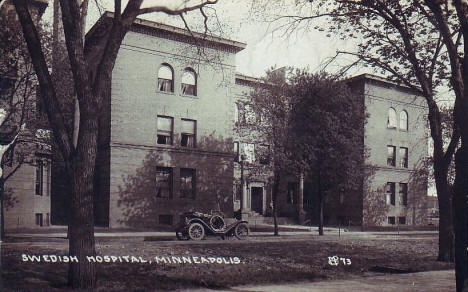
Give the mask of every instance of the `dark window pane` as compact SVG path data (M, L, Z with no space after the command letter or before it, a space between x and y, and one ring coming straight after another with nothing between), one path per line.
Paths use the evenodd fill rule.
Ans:
M194 85L186 84L182 83L182 94L194 96L198 95L196 93L196 86Z
M168 225L172 225L173 223L173 216L171 215L159 215L159 224Z
M405 225L406 223L406 217L398 217L398 223L401 225Z
M43 183L43 171L44 173L43 162L40 160L37 161L36 171L35 190L35 194L41 196L43 195L43 188L44 190Z
M156 197L163 198L168 198L172 197L172 168L161 167L157 167L156 172Z
M195 197L196 184L195 171L194 169L187 169L181 168L180 171L180 193L181 191L180 197L194 199Z
M408 184L406 183L400 183L399 186L400 199L401 203L403 206L407 206L408 194Z
M173 92L173 85L172 80L170 80L159 78L158 81L158 90L164 92Z
M388 204L395 205L395 183L391 182L388 182L386 186L386 203Z

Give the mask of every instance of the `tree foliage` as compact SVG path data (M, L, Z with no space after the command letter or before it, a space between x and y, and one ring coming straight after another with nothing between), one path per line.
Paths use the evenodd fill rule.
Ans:
M280 190L280 185L285 175L292 172L291 165L291 156L289 144L291 134L290 129L290 113L292 101L291 97L288 93L288 85L285 78L286 68L275 69L271 68L267 73L265 78L259 81L247 100L240 105L245 117L237 125L237 130L240 136L249 135L255 137L257 148L256 155L258 160L256 163L248 164L249 176L256 177L267 174L269 180L272 185L272 196L274 224L274 234L278 236L278 226L277 222L278 208L278 198ZM260 144L263 144L262 150L260 152Z
M444 144L440 106L438 93L446 86L452 89L450 96L441 96L446 100L453 96L457 97L462 95L459 56L463 53L464 42L463 34L460 30L462 22L459 21L460 1L437 1L365 0L307 1L298 1L284 13L270 17L271 21L276 22L278 31L288 34L294 31L315 29L326 32L328 36L337 36L344 40L351 40L355 45L355 49L348 51L342 50L324 64L325 69L331 63L343 66L338 74L346 74L350 68L357 66L369 67L373 71L414 90L426 99L428 110L428 118L431 137L434 143L433 152L433 166L440 211L439 240L439 260L450 261L454 259L454 233L452 221L452 200L447 179L448 170L460 137L459 127L454 127L450 135L450 143ZM282 1L283 7L288 1Z
M366 116L363 100L351 91L344 82L337 81L336 77L325 74L312 74L299 70L291 80L290 94L294 100L291 118L293 137L293 143L294 160L305 173L307 178L315 183L320 204L320 229L323 234L323 201L326 196L334 196L332 200L339 200L339 196L343 196L348 193L362 191L364 180L366 176L364 140L364 127Z

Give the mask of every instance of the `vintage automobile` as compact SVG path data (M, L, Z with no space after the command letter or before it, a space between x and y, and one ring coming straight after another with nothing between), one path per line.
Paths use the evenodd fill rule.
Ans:
M249 232L248 221L237 220L229 225L226 225L223 213L216 211L209 214L198 212L187 212L181 215L181 219L176 231L176 235L179 240L202 240L205 236L210 235L221 236L223 240L227 236L234 236L241 240L248 238Z

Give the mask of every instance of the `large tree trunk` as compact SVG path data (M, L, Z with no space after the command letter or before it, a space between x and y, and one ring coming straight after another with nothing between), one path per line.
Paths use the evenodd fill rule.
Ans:
M454 260L455 253L454 246L454 233L452 221L453 217L451 199L451 194L447 180L448 167L439 161L435 160L434 163L434 172L439 208L439 240L438 261L451 262Z
M71 263L69 269L69 285L75 288L86 289L95 287L96 277L95 264L87 260L86 256L95 256L95 250L94 227L93 188L94 174L97 144L98 124L98 118L93 114L89 116L84 114L80 122L80 132L76 158L73 161L73 166L74 174L72 182L71 215L69 226L69 254L78 257L78 263Z
M467 202L468 180L468 149L466 145L462 145L461 149L458 149L455 156L456 176L455 180L453 201L454 207L455 243L455 250L456 256L455 260L456 270L456 282L457 292L465 291L464 288L468 287L467 248Z
M442 134L440 111L436 103L434 102L428 102L429 108L429 114L428 116L431 134L434 143L433 158L434 177L436 186L439 209L439 243L438 260L453 262L455 254L454 247L453 215L451 194L448 183L448 171L452 158L454 152L459 141L459 133L454 125L450 143L445 153L443 149L444 146Z
M277 216L278 210L278 205L277 201L278 195L279 190L280 180L281 179L279 171L275 171L274 176L274 180L272 196L273 204L273 209L274 229L274 236L279 236L278 227Z

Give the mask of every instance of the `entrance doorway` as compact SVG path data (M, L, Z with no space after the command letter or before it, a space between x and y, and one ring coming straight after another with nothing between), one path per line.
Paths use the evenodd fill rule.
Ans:
M251 210L256 212L260 214L263 214L263 187L251 187Z

